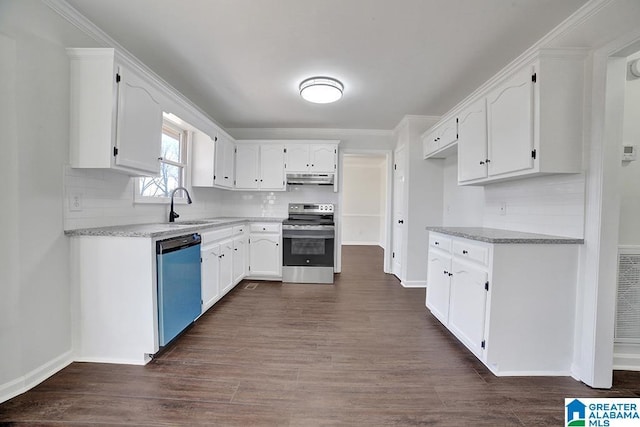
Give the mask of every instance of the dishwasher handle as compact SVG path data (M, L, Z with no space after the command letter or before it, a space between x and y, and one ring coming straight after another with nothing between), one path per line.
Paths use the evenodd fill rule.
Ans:
M161 240L156 242L156 254L164 254L176 251L201 244L201 237L198 233L194 233L189 235L176 237L168 239Z

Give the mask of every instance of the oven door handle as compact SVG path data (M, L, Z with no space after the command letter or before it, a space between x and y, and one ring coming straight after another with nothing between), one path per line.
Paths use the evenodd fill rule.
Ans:
M334 237L334 233L311 234L285 233L287 232L283 231L283 239L323 239L321 240L329 239L333 239Z

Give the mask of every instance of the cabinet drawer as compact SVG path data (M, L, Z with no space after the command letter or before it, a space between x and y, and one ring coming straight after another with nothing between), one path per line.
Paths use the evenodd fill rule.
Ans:
M233 235L243 234L246 230L247 228L246 224L242 224L244 225L238 225L233 227Z
M229 237L233 235L233 228L229 227L227 228L218 229L201 233L202 241L203 246L208 243L220 240Z
M250 233L279 233L281 224L279 223L252 223L250 226Z
M440 235L430 233L429 238L429 245L444 251L449 252L451 251L451 239Z
M453 254L459 257L471 260L479 263L483 265L487 265L489 256L489 248L484 246L477 245L470 243L467 241L459 241L457 240L453 242Z

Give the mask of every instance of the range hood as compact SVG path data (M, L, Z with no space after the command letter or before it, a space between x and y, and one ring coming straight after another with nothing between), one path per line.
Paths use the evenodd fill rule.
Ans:
M286 174L286 180L288 185L334 185L334 174L308 173L299 173L297 174Z

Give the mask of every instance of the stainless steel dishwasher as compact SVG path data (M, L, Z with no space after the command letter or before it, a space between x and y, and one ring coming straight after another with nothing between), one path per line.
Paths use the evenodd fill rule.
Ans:
M201 313L201 258L200 253L201 237L198 233L159 241L156 242L157 265L158 319L159 345L164 346L173 339L196 319Z

